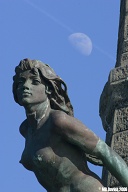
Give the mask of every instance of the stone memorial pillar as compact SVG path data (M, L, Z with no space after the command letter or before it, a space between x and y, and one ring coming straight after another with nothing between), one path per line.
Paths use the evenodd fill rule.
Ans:
M108 81L105 86L101 95L100 102L100 118L101 116L103 126L106 132L106 143L120 155L126 162L128 165L128 0L121 0L120 7L120 19L119 26L118 39L117 54L117 58L115 68L111 70L109 76ZM104 166L102 176L104 183L105 186L112 187L116 187L120 186L119 182L109 173L105 167Z

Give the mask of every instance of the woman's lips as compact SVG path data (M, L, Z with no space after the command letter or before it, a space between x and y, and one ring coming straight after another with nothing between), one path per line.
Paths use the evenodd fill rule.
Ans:
M30 96L32 94L29 92L23 92L22 95L25 96Z

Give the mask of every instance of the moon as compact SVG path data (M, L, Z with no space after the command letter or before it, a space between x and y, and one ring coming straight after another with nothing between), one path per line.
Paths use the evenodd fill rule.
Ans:
M91 40L86 34L82 33L74 33L72 34L68 37L68 38L70 42L73 46L75 48L81 53L84 55L89 56L91 54L92 50L92 42Z

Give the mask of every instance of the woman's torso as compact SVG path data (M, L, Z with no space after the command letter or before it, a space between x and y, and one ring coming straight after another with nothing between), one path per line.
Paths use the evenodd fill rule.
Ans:
M61 136L57 133L55 132L55 128L52 123L50 116L45 123L39 128L41 129L36 130L32 133L31 129L32 128L27 126L28 132L27 132L25 148L22 155L21 159L21 163L28 169L33 171L41 185L51 192L53 191L55 192L59 192L59 188L62 192L66 189L63 190L62 188L67 186L68 187L65 192L71 191L75 192L75 190L70 190L72 183L74 186L79 179L78 178L86 178L91 176L99 178L94 174L88 168L85 156L83 152L76 146L73 145L69 143ZM74 178L77 177L78 176L76 182Z

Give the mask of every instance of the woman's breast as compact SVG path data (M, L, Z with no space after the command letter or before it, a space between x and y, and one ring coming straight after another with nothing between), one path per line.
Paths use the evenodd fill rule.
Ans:
M35 169L36 175L38 179L41 183L41 177L44 179L43 175L45 174L45 178L55 185L64 185L68 184L71 179L74 172L78 172L79 171L75 165L66 157L61 157L56 154L55 153L51 147L47 147L43 149L41 149L38 151L37 152L33 159L33 162L35 166ZM42 183L44 182L43 180Z
M50 134L45 134L45 133L43 134L38 131L34 134L30 134L28 133L25 143L25 147L22 154L21 158L20 163L22 163L25 168L29 170L33 170L34 162L33 164L33 159L37 152L38 151L41 149L45 148L45 147L49 146L49 140Z
M21 157L20 163L27 169L32 171L33 169L33 160L32 162L33 151L32 146L30 144L26 144L22 154Z

